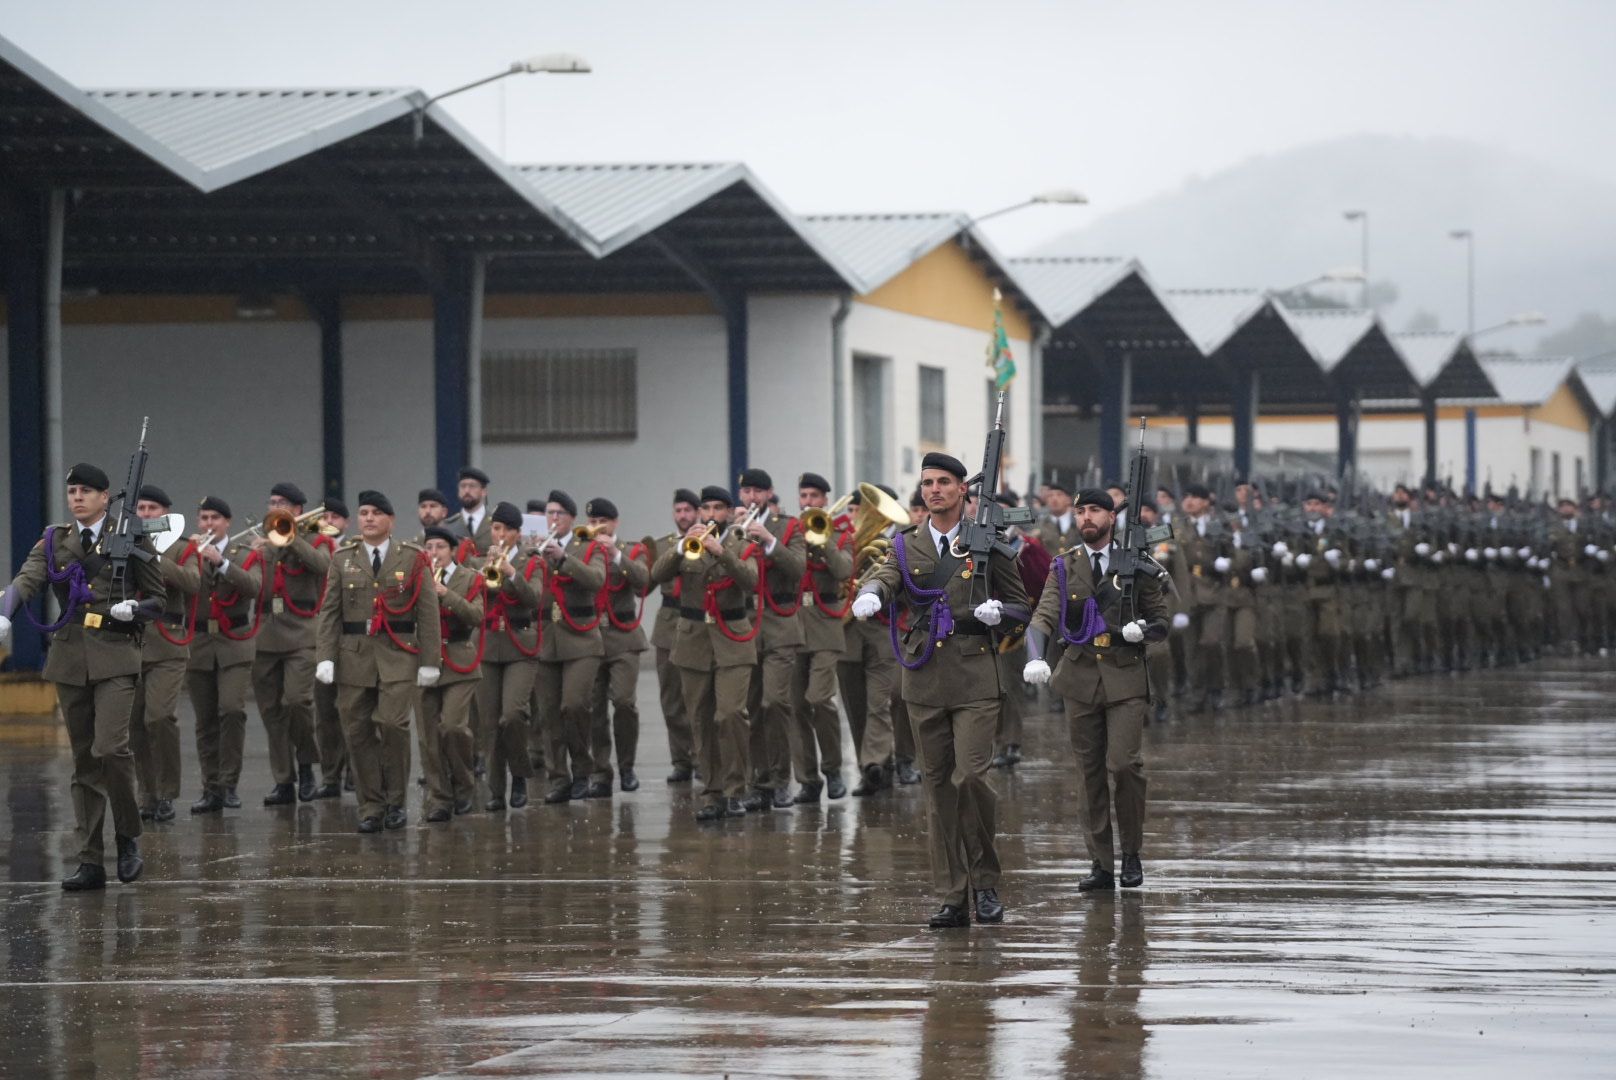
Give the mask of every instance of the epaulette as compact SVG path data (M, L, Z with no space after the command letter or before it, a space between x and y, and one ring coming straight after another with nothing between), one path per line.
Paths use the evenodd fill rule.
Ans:
M909 526L900 530L899 531L899 535L911 534L916 532L920 525L912 524Z
M342 552L354 550L361 546L362 541L361 537L356 536L342 544L338 550Z
M424 553L424 548L418 543L408 540L400 540L400 547L409 549Z

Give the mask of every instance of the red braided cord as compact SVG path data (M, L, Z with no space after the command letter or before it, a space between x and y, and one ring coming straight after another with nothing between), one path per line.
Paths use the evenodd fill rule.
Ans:
M155 624L159 634L168 643L177 647L184 647L189 645L195 637L196 630L195 619L201 596L200 590L191 597L186 618L187 632L181 641L170 636L160 620ZM176 560L176 565L183 566L187 558L197 554L197 549L194 541L190 541Z

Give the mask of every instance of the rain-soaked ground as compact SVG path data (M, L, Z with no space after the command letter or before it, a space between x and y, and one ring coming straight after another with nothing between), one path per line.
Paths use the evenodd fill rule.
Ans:
M1616 671L1603 661L1547 660L1525 669L1413 680L1340 704L1293 703L1179 722L1148 732L1152 803L1141 891L1082 897L1074 885L1085 870L1062 725L1053 715L1028 719L1028 761L999 778L1007 919L1002 927L930 933L919 790L698 827L687 789L665 786L666 748L649 681L640 793L427 826L415 806L405 832L357 836L352 799L268 810L256 804L269 785L262 731L251 715L243 810L147 828L147 879L92 895L64 895L57 886L71 842L67 751L56 725L0 721L5 873L0 888L0 1075L23 1075L699 1076L1612 1077L1616 1069ZM196 795L188 720L185 799Z

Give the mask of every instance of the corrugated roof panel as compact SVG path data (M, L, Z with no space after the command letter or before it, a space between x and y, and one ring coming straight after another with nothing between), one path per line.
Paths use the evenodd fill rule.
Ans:
M1044 313L1052 326L1061 327L1131 274L1140 272L1138 261L1122 257L1068 257L1031 257L1010 259L1008 268L1022 289Z
M1327 372L1333 370L1374 327L1376 318L1373 312L1357 309L1339 309L1317 308L1299 309L1287 308L1281 305L1280 309L1305 343L1314 354Z
M1600 412L1602 416L1609 417L1616 416L1616 368L1579 366L1578 372Z
M1270 298L1265 291L1254 289L1168 289L1163 292L1163 299L1191 340L1208 356L1212 355L1268 304Z
M1422 387L1429 387L1457 353L1464 343L1464 336L1458 332L1435 330L1431 331L1408 331L1391 335L1392 340L1404 357L1406 363Z
M862 293L871 292L902 272L920 258L958 235L970 222L963 213L911 213L895 214L806 215L803 219L811 230L860 278Z
M1541 405L1551 397L1573 371L1574 361L1572 357L1483 357L1480 363L1504 403L1530 406Z
M525 165L515 167L519 176L538 193L586 230L606 252L622 247L721 190L747 177L745 167L737 163L697 163L693 164Z

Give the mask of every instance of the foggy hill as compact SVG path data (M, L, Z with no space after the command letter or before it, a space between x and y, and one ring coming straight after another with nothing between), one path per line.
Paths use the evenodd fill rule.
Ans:
M1447 328L1465 328L1464 244L1447 236L1453 228L1471 228L1476 238L1478 329L1524 310L1542 310L1551 321L1544 330L1523 332L1523 344L1569 324L1582 310L1616 314L1616 183L1570 174L1508 151L1450 139L1365 135L1323 142L1254 158L1212 176L1192 178L1176 190L1110 213L1039 248L1038 254L1121 254L1138 256L1159 287L1249 286L1283 288L1335 268L1359 265L1359 226L1342 219L1346 208L1370 211L1370 278L1395 283L1401 298L1383 311L1394 329L1401 329L1416 310L1432 311ZM1345 286L1343 295L1355 299L1357 286Z

